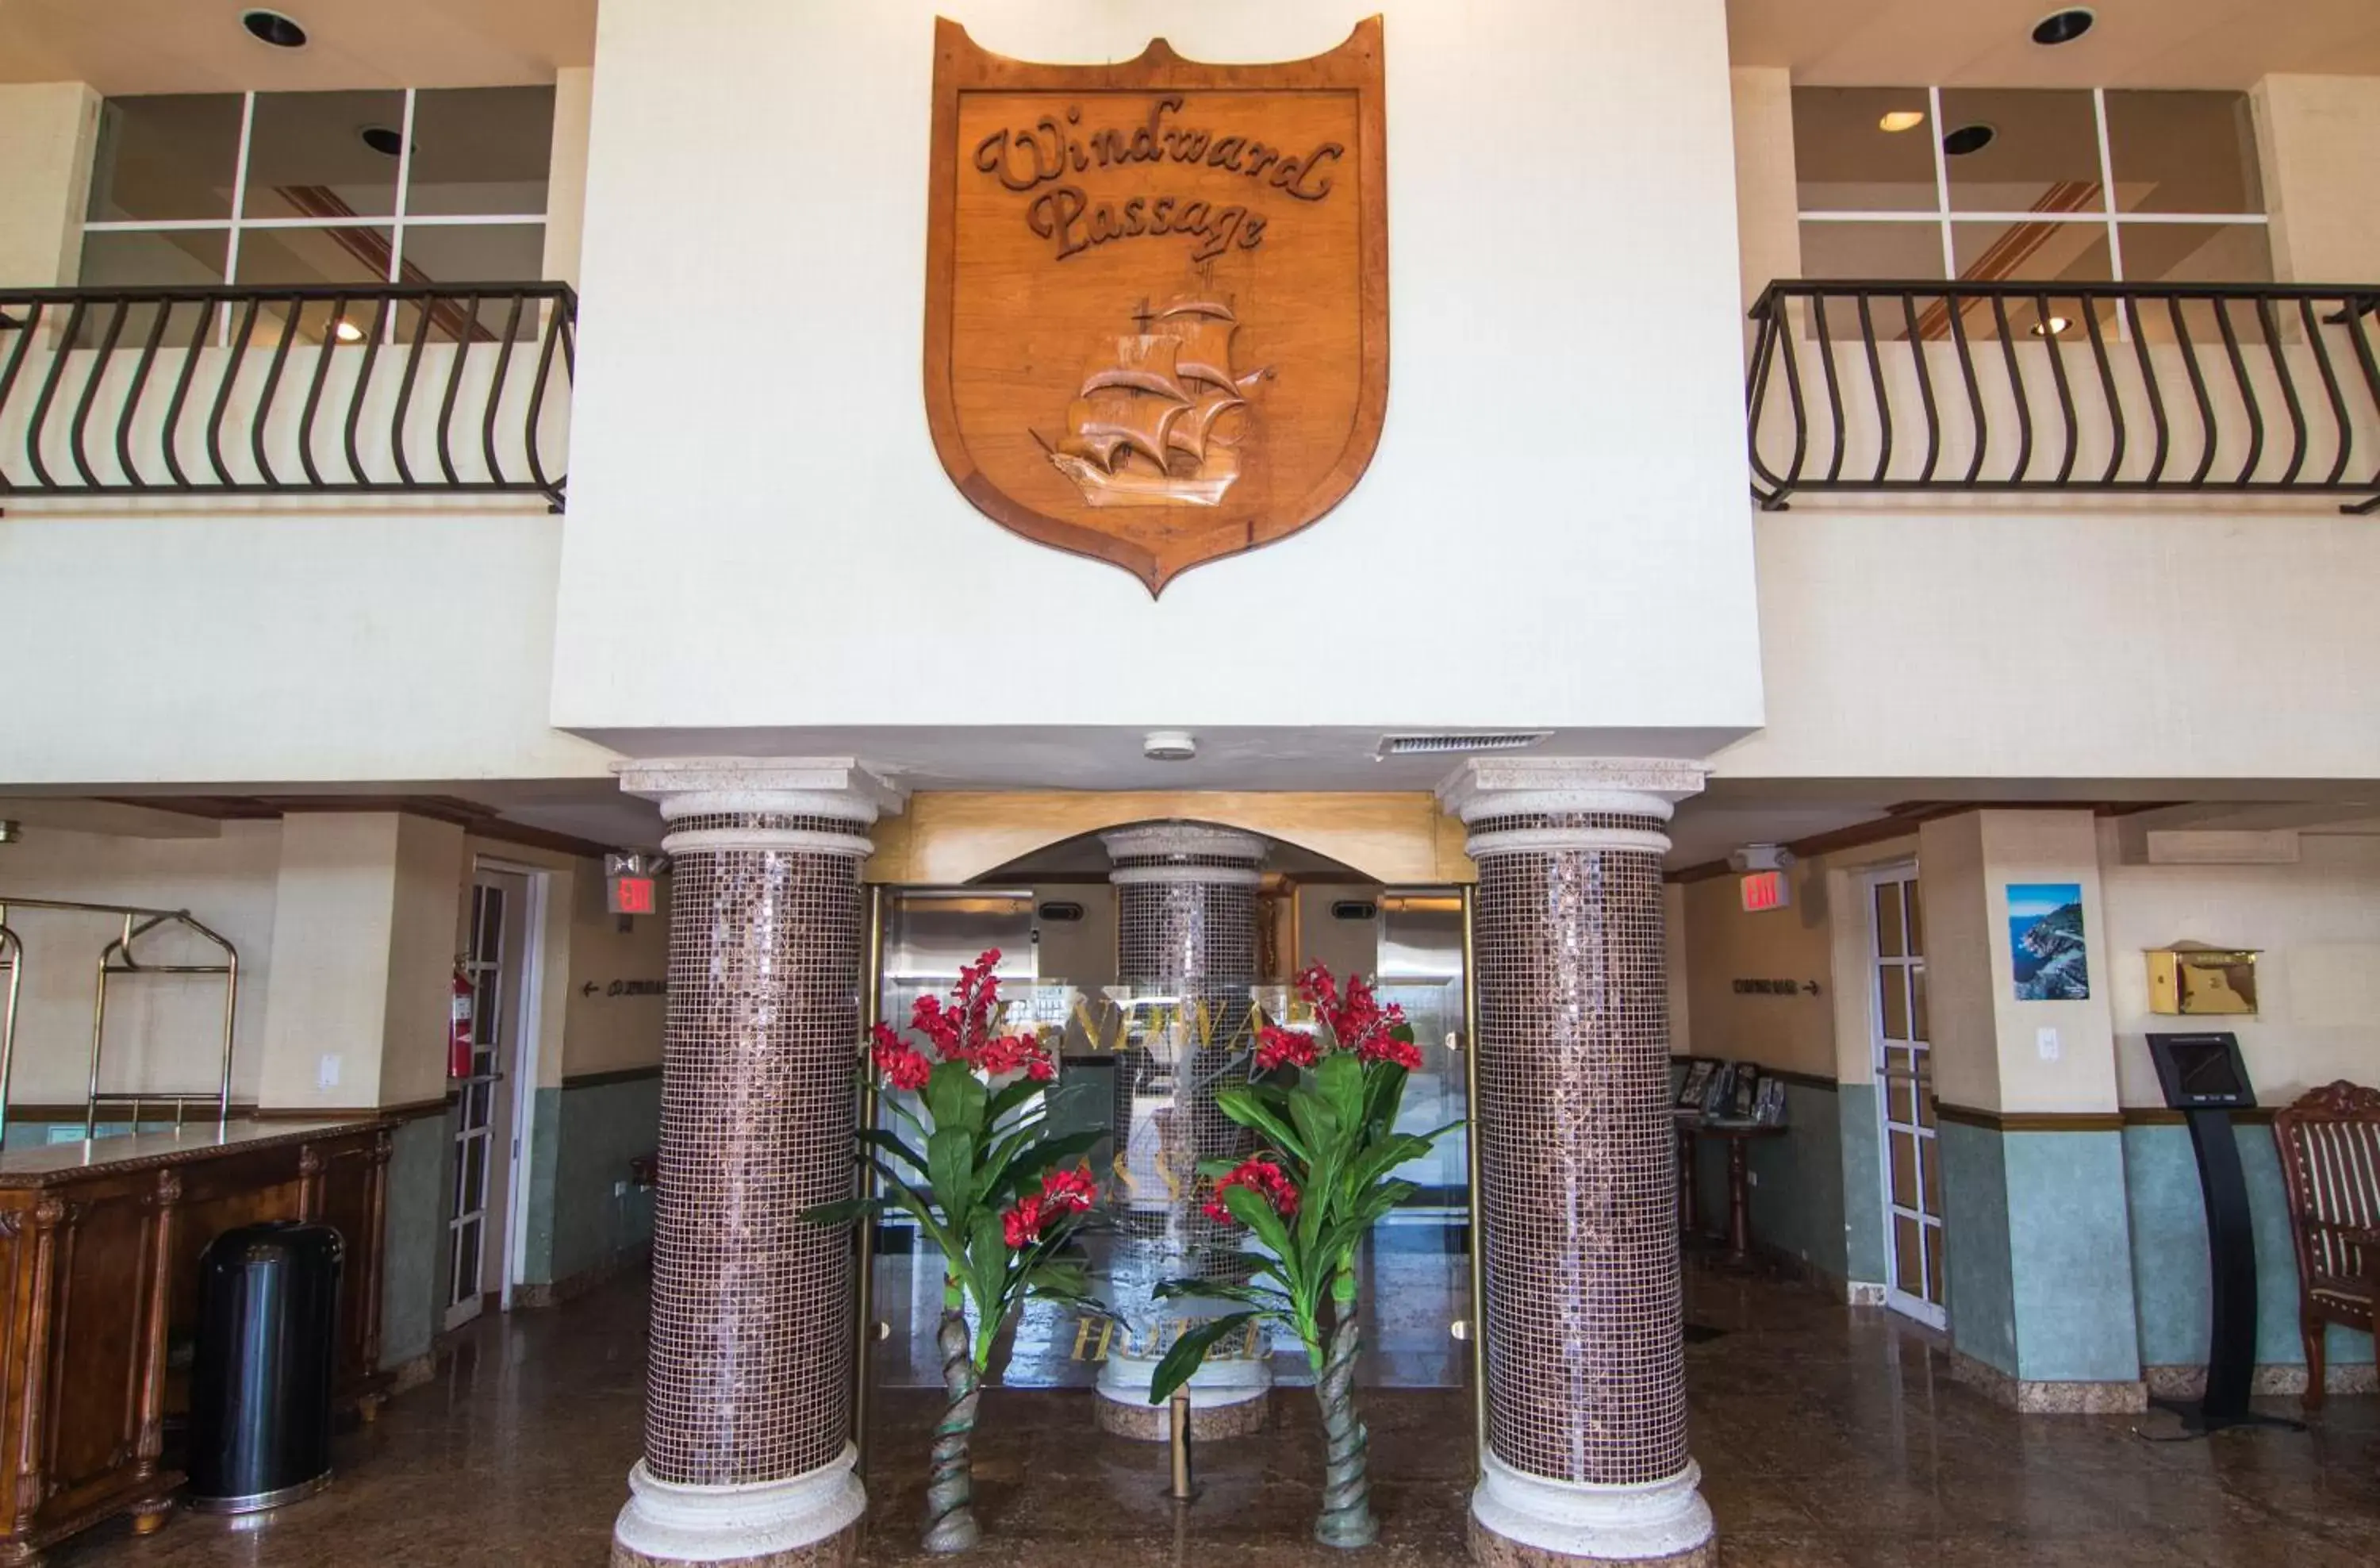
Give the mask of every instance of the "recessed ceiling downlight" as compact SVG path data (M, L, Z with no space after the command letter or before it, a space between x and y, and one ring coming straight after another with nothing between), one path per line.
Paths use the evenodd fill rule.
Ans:
M1957 128L1947 133L1941 140L1945 155L1955 157L1970 155L1981 151L1996 139L1996 128L1987 124L1976 123Z
M401 133L395 128L380 125L368 125L359 128L358 135L360 141L373 152L391 158L398 157L404 150L404 142Z
M1184 731L1160 730L1148 732L1144 738L1144 755L1148 760L1165 761L1186 761L1196 757L1197 744L1194 735Z
M1879 128L1888 133L1900 133L1914 128L1924 123L1926 116L1924 111L1910 109L1888 111L1878 121Z
M308 43L308 35L304 28L293 18L273 10L253 9L243 13L240 19L245 30L257 39L275 47L292 49L303 47Z
M2090 8L2077 7L2059 10L2044 17L2033 28L2031 37L2037 45L2053 46L2072 42L2088 32L2095 23L2095 15Z

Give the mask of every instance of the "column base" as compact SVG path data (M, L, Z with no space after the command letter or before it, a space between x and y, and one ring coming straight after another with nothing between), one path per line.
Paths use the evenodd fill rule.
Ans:
M1247 1436L1264 1428L1269 1413L1270 1367L1259 1361L1218 1361L1201 1367L1185 1387L1191 1404L1190 1438L1196 1442ZM1112 1354L1101 1366L1094 1404L1099 1429L1131 1440L1160 1442L1170 1440L1171 1418L1168 1405L1147 1403L1156 1361Z
M1664 1480L1638 1485L1597 1485L1553 1481L1517 1471L1489 1453L1483 1455L1483 1477L1474 1494L1469 1523L1470 1553L1480 1568L1577 1568L1596 1564L1625 1564L1632 1568L1716 1568L1718 1554L1712 1514L1698 1491L1699 1467L1690 1461L1683 1471Z
M675 1568L694 1564L720 1564L734 1568L851 1568L858 1560L858 1525L866 1505L865 1490L855 1471L856 1450L848 1443L835 1460L808 1473L778 1480L722 1486L684 1485L659 1480L639 1461L629 1474L631 1499L615 1522L612 1568Z

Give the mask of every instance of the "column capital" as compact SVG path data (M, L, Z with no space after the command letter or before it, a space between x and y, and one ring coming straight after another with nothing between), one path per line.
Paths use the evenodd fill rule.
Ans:
M616 765L624 792L659 801L664 820L674 824L710 818L778 818L808 820L783 822L707 823L679 828L664 837L662 847L673 854L735 849L811 851L867 856L874 845L859 833L838 831L832 823L861 828L902 808L906 792L852 758L696 757L635 760Z
M1666 759L1570 757L1487 757L1468 759L1437 790L1441 806L1468 824L1490 817L1558 813L1601 812L1669 820L1675 802L1702 792L1708 771L1700 763Z
M1117 885L1169 881L1252 885L1259 881L1266 845L1260 838L1245 833L1196 822L1168 821L1129 827L1103 833L1100 838L1115 866L1109 878Z

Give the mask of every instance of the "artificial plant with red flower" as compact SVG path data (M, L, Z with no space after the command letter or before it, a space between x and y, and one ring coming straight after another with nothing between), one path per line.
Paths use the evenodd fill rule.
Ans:
M939 1552L965 1550L980 1537L972 1511L971 1442L980 1389L995 1337L1028 1295L1055 1299L1103 1316L1106 1308L1089 1298L1078 1234L1092 1213L1098 1190L1087 1169L1066 1169L1104 1135L1101 1129L1057 1133L1050 1115L1057 1063L1036 1033L1004 1030L995 948L964 967L951 998L921 995L911 1009L910 1029L924 1050L887 1025L875 1026L866 1045L867 1071L891 1093L879 1097L888 1123L860 1130L856 1156L870 1178L868 1195L813 1210L808 1217L821 1224L844 1224L897 1209L910 1214L942 1257L945 1298L938 1333L948 1404L934 1441L925 1546Z
M1269 1026L1257 1031L1256 1081L1218 1090L1218 1109L1265 1141L1265 1149L1246 1159L1207 1161L1199 1169L1213 1184L1203 1211L1217 1222L1247 1228L1261 1248L1250 1274L1244 1266L1228 1279L1168 1281L1160 1295L1232 1301L1245 1309L1199 1322L1181 1334L1152 1376L1150 1403L1161 1403L1188 1380L1213 1346L1232 1341L1253 1319L1275 1321L1295 1331L1315 1372L1326 1438L1326 1477L1316 1538L1341 1548L1368 1544L1378 1534L1368 1505L1366 1428L1354 1414L1353 1382L1359 1341L1355 1255L1371 1226L1416 1189L1391 1174L1459 1123L1417 1135L1396 1131L1408 1076L1423 1061L1401 1006L1382 1003L1359 974L1340 982L1318 963L1297 976L1297 993L1315 1014L1312 1029Z

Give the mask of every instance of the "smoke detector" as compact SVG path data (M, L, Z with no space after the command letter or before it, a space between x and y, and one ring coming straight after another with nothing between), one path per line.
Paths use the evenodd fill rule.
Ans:
M1143 753L1148 760L1161 761L1187 761L1196 755L1196 740L1189 732L1174 730L1149 731L1144 737Z

